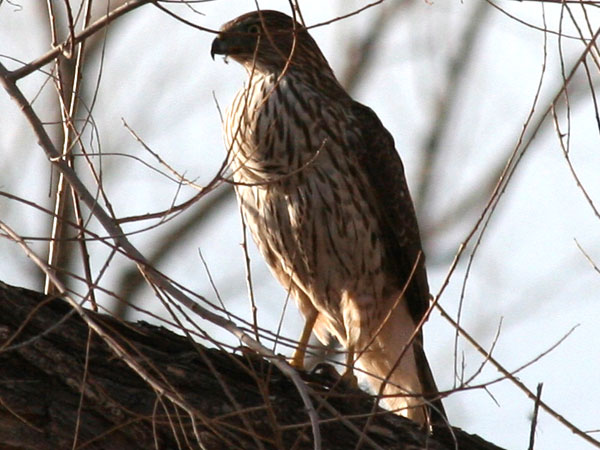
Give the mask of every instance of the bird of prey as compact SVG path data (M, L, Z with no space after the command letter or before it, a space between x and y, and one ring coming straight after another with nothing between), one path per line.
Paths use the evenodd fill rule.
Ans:
M294 298L306 322L291 363L302 368L307 344L312 331L324 343L333 335L347 351L347 376L355 366L364 374L376 392L384 396L388 408L425 426L445 420L445 414L423 348L423 336L419 325L428 308L430 296L416 216L404 175L403 164L395 149L393 138L371 109L353 100L340 84L316 43L305 28L289 16L278 11L260 10L245 14L225 24L212 44L211 55L224 55L241 64L247 70L248 80L226 112L224 131L229 168L243 216L259 249L276 278Z

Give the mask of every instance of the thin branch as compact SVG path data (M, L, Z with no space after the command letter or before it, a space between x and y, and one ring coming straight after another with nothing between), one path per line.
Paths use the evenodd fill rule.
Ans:
M582 247L576 239L575 238L575 242L578 248L591 265L596 272L600 274L600 268L593 260L589 255Z
M491 10L484 1L477 3L468 21L468 25L458 39L461 44L448 63L447 81L443 93L437 101L437 108L433 113L433 118L429 121L432 125L422 149L423 153L420 165L418 183L413 195L414 201L418 208L425 208L429 199L430 190L435 176L433 170L443 148L442 140L452 117L452 112L458 99L457 95L464 79L464 74L468 67L478 40L478 34L486 22L485 17Z
M535 434L537 426L538 415L543 385L543 383L538 383L536 393L536 398L534 406L533 414L530 431L529 444L528 450L534 450Z

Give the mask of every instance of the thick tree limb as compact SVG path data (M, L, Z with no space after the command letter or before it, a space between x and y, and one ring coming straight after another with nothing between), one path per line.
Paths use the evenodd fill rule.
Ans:
M204 448L208 449L263 448L312 449L311 426L299 395L292 382L270 363L250 352L237 355L200 346L165 329L144 323L125 323L108 316L91 313L96 321L151 373L164 382L165 388L176 394L197 413L195 434L189 415L162 397L103 343L65 301L27 290L9 286L0 282L0 449L139 449ZM323 449L353 449L360 440L363 448L444 450L455 448L452 435L448 429L436 429L430 437L409 420L378 410L367 431L363 428L373 408L372 398L363 393L335 386L337 380L326 372L302 375L315 394L314 403L318 406ZM496 446L456 429L452 429L461 450L499 450Z

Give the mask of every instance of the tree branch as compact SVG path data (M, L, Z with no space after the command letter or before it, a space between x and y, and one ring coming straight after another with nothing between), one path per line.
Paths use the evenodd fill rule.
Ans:
M126 364L93 332L90 337L88 326L66 301L24 289L12 287L0 282L0 389L0 448L38 449L68 449L76 439L79 448L94 449L202 448L211 449L238 448L313 448L311 426L302 400L290 379L269 362L252 352L233 354L218 349L208 349L163 328L143 323L129 323L88 311L91 318L124 349L136 356L138 363L164 384L199 416L196 434L190 417L149 384ZM363 428L373 410L373 398L364 393L336 385L339 381L324 371L316 374L302 374L305 383L310 384L314 403L319 405L319 424L323 448L334 450L351 448L361 439L368 444L364 448L431 450L454 449L455 440L461 450L500 450L495 446L458 429L435 429L433 437L420 430L416 424L402 417L376 409L367 430ZM74 437L77 422L78 435Z

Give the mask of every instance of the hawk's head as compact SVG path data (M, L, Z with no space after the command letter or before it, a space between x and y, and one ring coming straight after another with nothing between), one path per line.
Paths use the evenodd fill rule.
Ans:
M218 36L212 43L211 56L217 54L229 56L249 69L254 68L261 71L273 71L278 72L288 67L317 63L328 67L327 63L315 42L304 27L285 14L277 11L267 10L248 12L223 25Z

